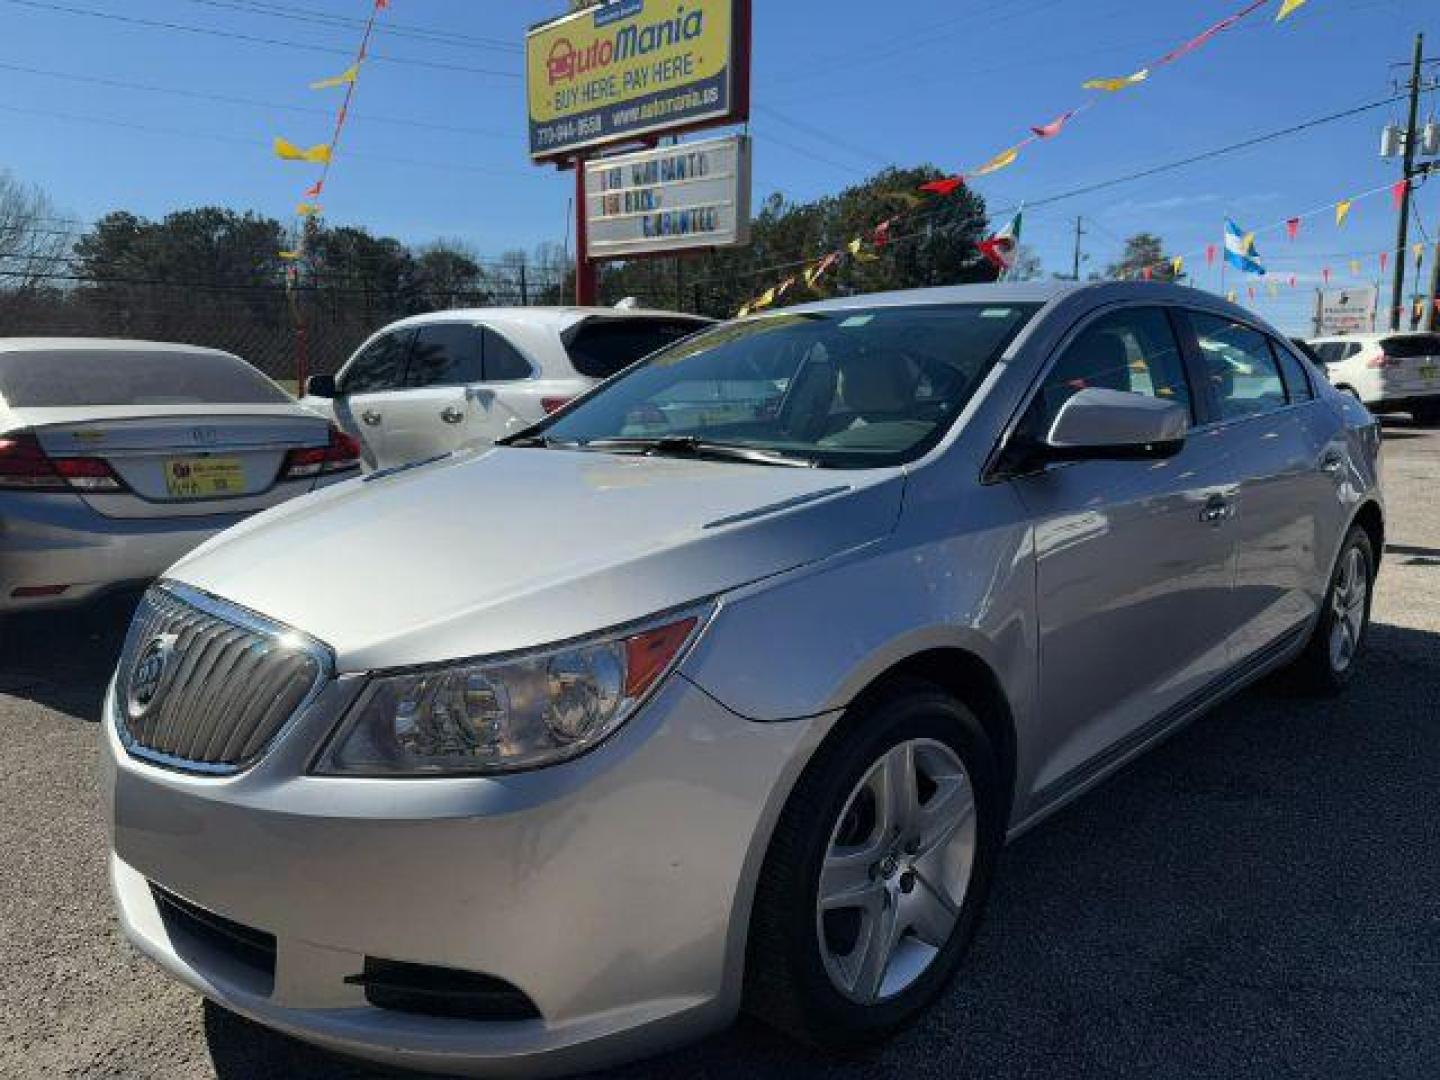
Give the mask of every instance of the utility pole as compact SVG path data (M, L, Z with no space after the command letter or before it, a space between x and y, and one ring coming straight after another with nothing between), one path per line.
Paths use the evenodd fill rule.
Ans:
M1423 59L1423 33L1417 33L1409 83L1408 117L1403 150L1403 172L1404 184L1400 200L1395 253L1395 268L1390 315L1390 330L1400 330L1404 296L1405 261L1408 250L1408 224L1417 135L1416 129L1420 96Z
M1072 273L1072 279L1078 283L1080 279L1080 270L1082 258L1081 247L1082 239L1085 234L1083 227L1083 219L1080 215L1075 218L1075 231Z

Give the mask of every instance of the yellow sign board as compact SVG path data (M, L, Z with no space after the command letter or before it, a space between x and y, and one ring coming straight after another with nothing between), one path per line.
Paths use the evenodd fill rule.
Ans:
M700 127L744 118L748 112L749 0L614 0L532 29L527 38L527 87L531 157L539 161L567 157L582 149L677 129Z

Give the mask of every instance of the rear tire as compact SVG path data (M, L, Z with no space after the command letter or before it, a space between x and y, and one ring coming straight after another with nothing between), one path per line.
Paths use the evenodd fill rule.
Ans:
M1321 613L1311 639L1291 670L1298 688L1311 693L1328 696L1336 695L1349 684L1361 658L1368 635L1374 588L1376 561L1372 543L1367 532L1356 524L1347 534L1322 605Z
M808 765L782 812L760 875L747 952L745 1007L760 1021L821 1050L845 1051L882 1041L917 1018L945 988L959 966L978 924L1004 833L997 769L991 745L970 709L932 684L909 680L852 712Z

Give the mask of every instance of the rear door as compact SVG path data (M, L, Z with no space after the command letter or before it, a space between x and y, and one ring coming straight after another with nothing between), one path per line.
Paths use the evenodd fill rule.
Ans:
M1284 346L1256 327L1219 315L1192 310L1189 315L1202 361L1207 364L1208 392L1215 421L1205 436L1223 449L1230 475L1237 488L1233 526L1238 546L1235 579L1234 629L1230 646L1232 663L1244 662L1300 630L1317 609L1317 582L1327 574L1328 541L1337 531L1336 453L1330 442L1335 421L1333 412L1316 398L1302 365ZM1238 357L1237 363L1227 363L1223 357Z
M468 389L482 380L483 337L481 329L469 322L435 322L419 326L411 350L403 391L387 404L384 427L386 444L384 465L401 465L449 453L470 440L484 423L484 407Z
M391 463L387 437L387 414L401 397L409 354L415 335L413 327L385 332L371 340L349 362L337 378L337 394L333 408L336 425L361 442L365 464L372 469L386 467Z

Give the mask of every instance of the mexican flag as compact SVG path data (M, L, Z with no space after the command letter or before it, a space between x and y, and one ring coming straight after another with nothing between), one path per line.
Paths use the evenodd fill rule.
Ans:
M1022 225L1023 207L1000 231L980 242L979 249L984 258L997 268L1001 280L1015 264L1018 254Z

